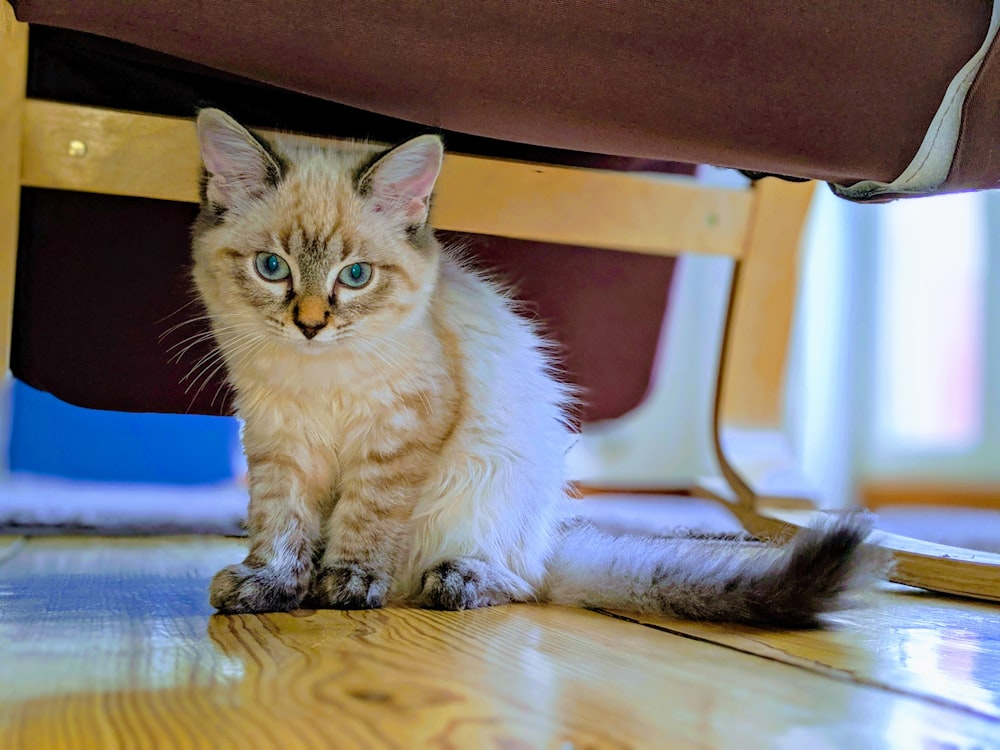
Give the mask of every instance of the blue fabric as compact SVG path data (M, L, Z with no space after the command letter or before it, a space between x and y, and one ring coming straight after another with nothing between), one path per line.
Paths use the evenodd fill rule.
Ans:
M16 380L12 390L12 413L9 449L10 470L75 479L170 484L198 484L224 481L232 477L232 454L238 442L238 424L235 418L168 414L141 414L91 410L70 405Z

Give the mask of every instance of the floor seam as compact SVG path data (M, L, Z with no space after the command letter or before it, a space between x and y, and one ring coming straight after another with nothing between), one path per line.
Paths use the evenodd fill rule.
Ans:
M646 622L600 608L593 608L593 612L626 622L638 625L679 637L716 646L739 653L745 654L829 678L838 682L874 688L889 693L922 701L996 723L1000 723L1000 717L960 703L956 703L936 696L912 691L864 677L852 672L816 662L809 664L790 661L721 642L708 638L673 629L665 625Z
M28 537L20 536L15 541L10 547L10 548L0 555L0 567L18 555L27 543Z

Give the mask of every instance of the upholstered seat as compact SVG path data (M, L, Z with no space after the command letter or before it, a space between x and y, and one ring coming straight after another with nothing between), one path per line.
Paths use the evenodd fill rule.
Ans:
M990 26L990 3L979 0L911 0L906 3L705 0L701 2L570 0L540 3L362 0L279 2L271 0L237 8L231 2L197 0L13 0L20 21L91 32L299 93L432 127L514 142L596 153L713 164L848 183L860 180L892 180L911 163L952 79L981 46ZM967 100L958 153L947 185L962 188L994 186L1000 178L1000 153L993 148L994 110L1000 88L1000 50L993 49ZM278 121L294 126L290 112Z

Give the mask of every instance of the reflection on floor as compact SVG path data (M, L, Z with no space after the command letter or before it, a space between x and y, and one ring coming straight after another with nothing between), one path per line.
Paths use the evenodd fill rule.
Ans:
M865 608L836 616L825 631L786 633L533 605L454 613L399 609L358 612L308 611L263 616L213 617L207 602L206 586L213 571L243 555L243 541L211 537L7 537L0 537L0 748L316 747L323 748L438 747L442 748L769 747L987 748L1000 745L1000 608L893 587L872 593Z

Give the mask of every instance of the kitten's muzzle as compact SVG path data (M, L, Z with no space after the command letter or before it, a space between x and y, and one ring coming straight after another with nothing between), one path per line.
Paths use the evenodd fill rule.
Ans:
M292 312L293 321L307 339L312 339L329 323L330 311L324 304L317 304L313 299L309 298L302 304L296 304Z

